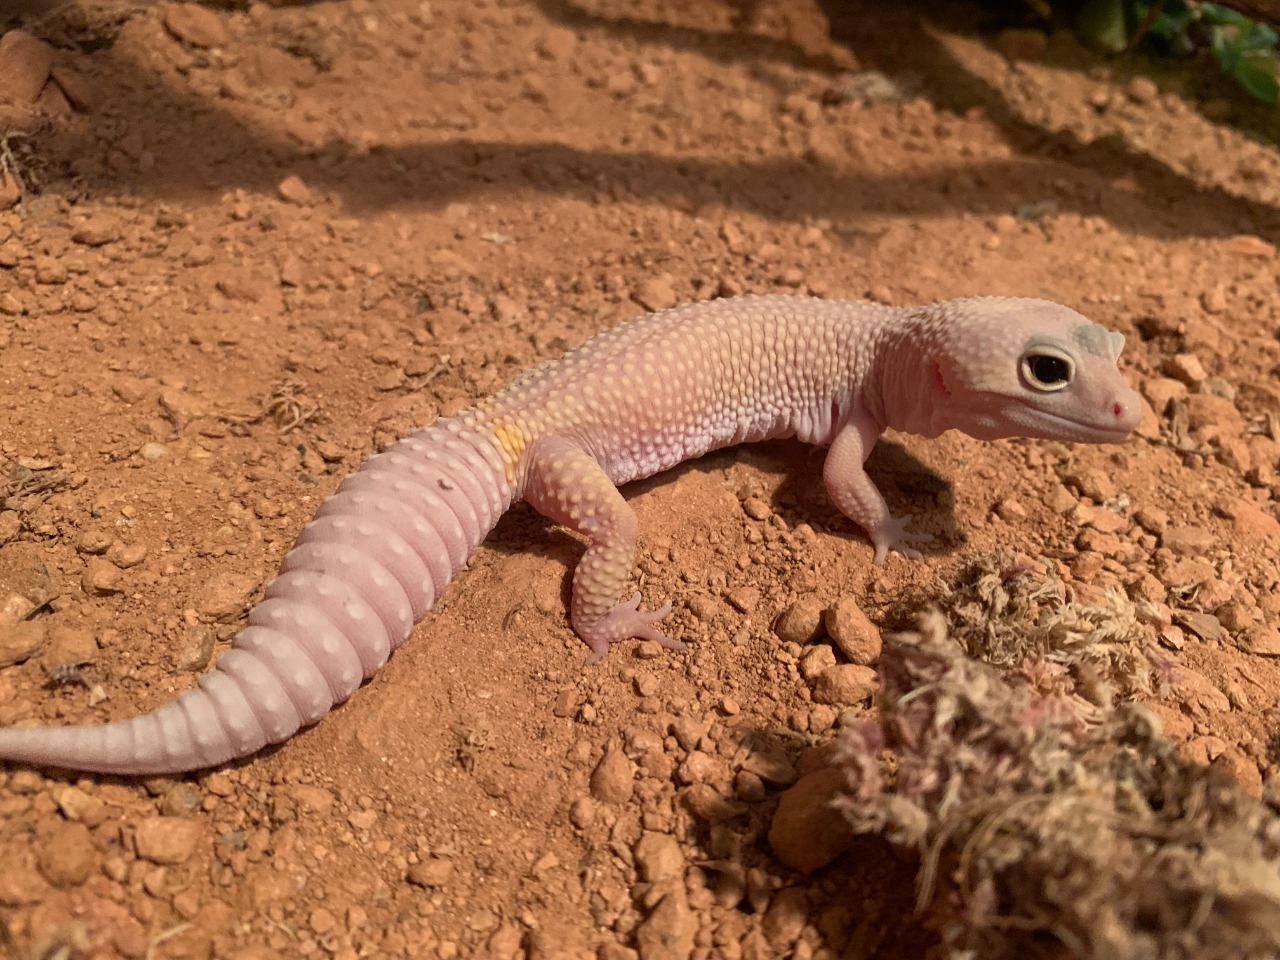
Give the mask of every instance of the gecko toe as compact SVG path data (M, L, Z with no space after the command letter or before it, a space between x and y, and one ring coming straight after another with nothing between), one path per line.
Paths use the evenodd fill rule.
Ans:
M613 644L632 638L653 641L670 650L685 650L685 645L680 641L666 636L654 624L669 615L672 608L670 603L651 611L640 611L641 594L636 592L627 600L619 603L587 629L579 632L592 651L586 663L590 665L599 661Z
M916 543L923 544L932 542L934 538L931 534L905 530L913 517L909 514L901 517L892 518L884 525L886 529L877 531L873 539L875 550L873 561L876 565L882 564L890 552L898 552L908 559L922 559L923 553L909 545Z

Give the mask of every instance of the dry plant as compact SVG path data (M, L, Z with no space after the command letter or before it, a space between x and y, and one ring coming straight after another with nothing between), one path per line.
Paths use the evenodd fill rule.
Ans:
M963 571L955 584L943 584L939 607L947 619L952 637L973 657L1000 668L1013 668L1030 659L1069 669L1084 695L1102 707L1109 704L1114 692L1126 697L1151 691L1153 672L1160 673L1166 666L1148 627L1143 624L1137 605L1118 589L1105 590L1102 603L1080 602L1047 562L1031 563L1003 554L977 556Z
M287 433L310 421L319 412L320 406L305 396L306 384L293 380L286 380L275 387L265 402L262 412L256 420L270 419L274 422L281 433Z
M1065 666L1039 661L1003 677L993 668L966 657L937 612L925 617L919 632L887 639L882 658L881 716L842 732L842 761L851 785L840 806L859 832L880 832L919 854L918 905L941 917L947 956L959 960L1074 956L1091 960L1245 960L1280 956L1280 819L1273 804L1252 799L1223 773L1181 758L1146 711L1131 703L1106 711L1084 701ZM881 760L886 747L896 756L896 770L888 775ZM1042 670L1056 676L1056 688L1045 693Z
M0 188L7 179L12 185L10 204L16 194L16 203L24 206L28 197L41 191L45 182L45 164L35 149L34 137L47 128L47 121L35 121L31 129L0 128Z

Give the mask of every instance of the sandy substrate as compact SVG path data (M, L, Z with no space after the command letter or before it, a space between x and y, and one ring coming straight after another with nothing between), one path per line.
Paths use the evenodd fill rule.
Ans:
M12 62L39 100L0 108L11 175L0 182L0 557L0 724L120 719L173 699L222 649L318 502L375 449L616 323L685 300L771 290L904 304L980 293L1051 297L1126 335L1125 370L1151 406L1137 437L1122 447L890 437L871 461L894 509L937 538L923 560L872 567L870 545L825 499L819 451L784 442L719 453L627 489L642 526L636 574L650 604L674 602L669 631L691 644L685 655L631 643L590 669L566 619L568 579L581 542L519 505L390 664L345 706L282 747L218 772L139 783L0 767L0 956L97 958L438 957L764 958L917 957L939 945L931 914L915 915L914 867L878 838L848 839L839 820L823 822L833 735L871 714L872 677L878 626L897 628L939 596L969 558L1002 549L1047 563L1082 597L1115 587L1148 609L1147 638L1174 666L1140 698L1188 758L1220 767L1253 795L1276 770L1280 639L1280 370L1280 153L1244 132L1259 115L1196 72L1138 75L1139 63L1100 64L1064 33L1036 39L981 31L974 11L923 24L903 4L368 0L235 10L111 0L24 19L45 40ZM813 639L813 620L833 604L832 629Z

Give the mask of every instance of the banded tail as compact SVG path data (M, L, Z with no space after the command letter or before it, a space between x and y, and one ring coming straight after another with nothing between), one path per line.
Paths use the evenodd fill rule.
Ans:
M303 532L230 648L190 691L150 713L111 724L0 729L0 759L69 769L118 774L168 774L209 767L250 755L316 721L345 700L389 659L515 499L515 485L507 479L507 462L490 432L466 416L439 420L368 460L326 500Z

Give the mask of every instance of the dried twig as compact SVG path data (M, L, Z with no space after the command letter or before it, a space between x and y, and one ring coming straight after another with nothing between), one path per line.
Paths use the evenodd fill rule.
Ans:
M266 402L262 415L259 419L270 418L274 420L281 433L288 433L312 419L319 411L319 405L304 397L305 385L296 381L288 380L276 387Z

